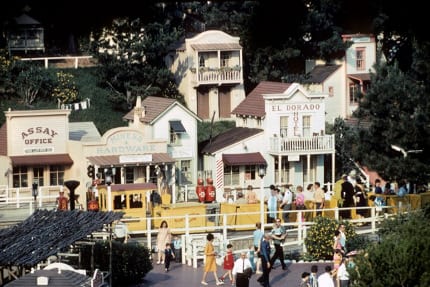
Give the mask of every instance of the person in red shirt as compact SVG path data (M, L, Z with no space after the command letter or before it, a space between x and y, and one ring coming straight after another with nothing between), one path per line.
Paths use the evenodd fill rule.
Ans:
M227 247L226 255L224 257L223 269L227 271L219 278L221 280L220 281L224 282L224 279L228 276L232 284L234 283L234 278L232 272L234 265L233 246L232 244L228 244Z

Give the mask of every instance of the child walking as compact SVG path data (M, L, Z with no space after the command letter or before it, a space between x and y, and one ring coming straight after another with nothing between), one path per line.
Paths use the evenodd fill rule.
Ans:
M221 282L224 282L224 279L226 278L227 274L229 278L233 286L234 284L234 280L232 272L234 265L233 246L232 244L228 244L227 247L226 255L224 256L223 269L227 271L219 278Z
M171 259L176 257L175 256L173 250L171 249L171 245L170 243L166 243L166 247L164 251L165 259L164 261L165 265L165 272L168 272L169 270Z
M251 246L250 244L247 256L251 264L251 266L253 270L254 274L256 271L255 254L256 253L255 248L252 244Z

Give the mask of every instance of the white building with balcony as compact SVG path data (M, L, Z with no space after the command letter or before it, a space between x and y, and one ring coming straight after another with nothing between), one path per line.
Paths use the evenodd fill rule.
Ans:
M245 94L243 82L243 71L242 48L237 37L233 37L221 31L213 30L209 30L201 33L191 38L186 39L182 42L178 43L165 58L166 65L175 76L179 92L184 95L185 101L188 108L195 113L203 120L223 120L232 120L232 110L245 98Z
M341 59L328 63L321 60L308 60L306 63L306 72L310 77L301 84L312 93L316 92L320 93L324 93L328 95L325 101L326 105L326 121L332 124L337 117L346 119L351 117L354 111L357 109L359 102L358 93L366 93L370 85L370 73L374 72L374 65L377 59L377 44L373 35L369 34L348 34L342 36L343 40L351 43L345 54Z
M259 187L260 180L258 172L260 165L266 165L267 169L264 179L264 187L273 184L280 185L289 183L295 186L300 185L304 186L317 181L323 184L327 182L335 182L334 174L335 166L335 136L325 134L325 100L327 95L319 93L310 94L304 87L296 83L290 84L264 81L260 83L233 112L236 116L236 123L237 127L215 137L206 143L202 150L204 170L208 175L213 171L214 182L217 189L217 196L221 196L225 189L245 188L250 185Z

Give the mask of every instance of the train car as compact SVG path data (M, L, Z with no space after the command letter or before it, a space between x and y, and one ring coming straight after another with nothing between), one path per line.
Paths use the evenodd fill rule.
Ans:
M114 184L110 186L111 192L111 201L112 211L120 211L126 214L122 217L127 224L129 231L134 232L147 230L147 216L151 216L151 207L147 200L152 190L157 190L157 186L153 183L140 183L136 184ZM103 211L107 211L109 207L108 204L108 186L102 185L98 187L98 197L99 209Z

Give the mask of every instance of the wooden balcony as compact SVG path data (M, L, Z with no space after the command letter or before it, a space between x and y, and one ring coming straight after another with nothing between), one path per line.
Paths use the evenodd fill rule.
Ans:
M335 139L334 135L325 135L321 136L301 137L290 137L286 138L278 137L271 137L269 140L270 146L268 151L272 154L276 154L280 155L285 154L324 154L331 153L335 152Z
M193 82L194 86L209 84L239 84L243 83L243 72L241 67L236 68L197 68L197 70L194 68L190 69L193 74Z

